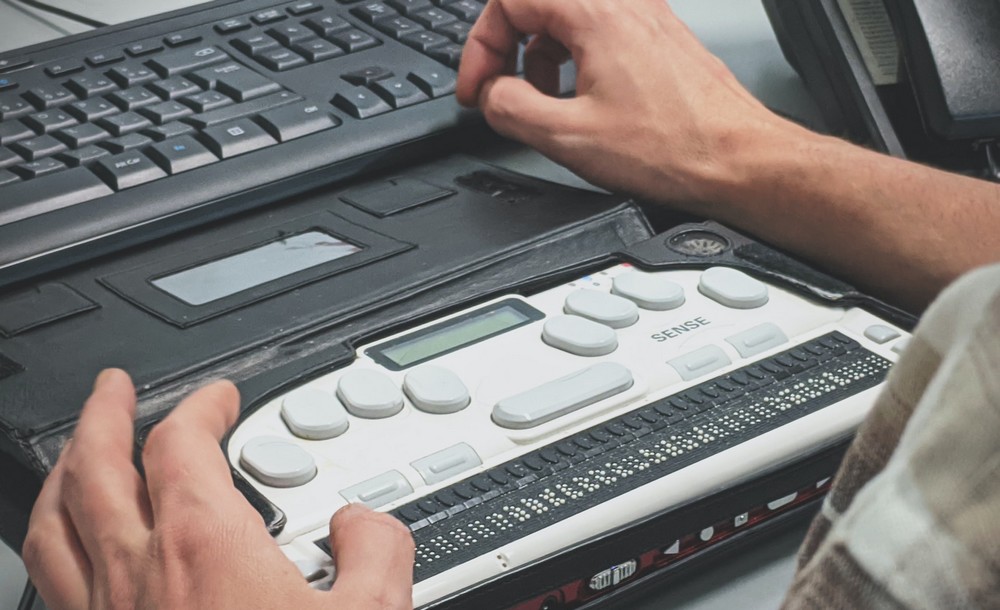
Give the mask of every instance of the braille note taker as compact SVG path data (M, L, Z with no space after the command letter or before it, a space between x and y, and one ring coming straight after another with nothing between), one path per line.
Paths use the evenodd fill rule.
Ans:
M386 217L413 208L447 198L457 193L453 190L439 187L417 179L405 178L394 178L385 181L356 188L348 191L340 196L341 200L378 217Z

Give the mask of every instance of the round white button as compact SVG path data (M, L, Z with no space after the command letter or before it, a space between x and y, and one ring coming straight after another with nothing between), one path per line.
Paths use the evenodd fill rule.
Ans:
M265 485L284 488L301 486L313 479L317 473L315 461L311 455L296 444L276 436L261 436L249 440L241 450L240 463L253 477Z
M544 342L552 346L577 355L591 357L609 354L617 349L618 343L614 330L604 325L578 316L566 315L559 315L548 319L543 327L542 337Z
M337 395L351 414L359 417L373 419L389 417L399 412L403 406L403 396L400 390L387 375L373 370L360 369L347 372L339 379Z
M768 289L765 284L740 271L726 267L714 267L704 271L701 275L698 288L701 293L714 300L728 307L739 309L750 309L762 306L768 302Z
M613 280L611 293L626 298L634 302L640 307L647 310L662 311L673 309L682 305L685 301L684 290L680 285L660 275L634 271L630 271L617 276Z
M343 434L349 428L349 421L345 409L333 394L314 388L302 388L287 395L282 401L281 416L291 432L301 438L309 440L326 440Z
M584 317L612 328L623 328L634 324L638 319L638 309L635 303L622 297L595 290L579 289L569 294L565 300L564 309L566 313Z
M438 414L454 413L466 407L470 402L470 395L465 385L455 373L439 366L425 365L411 370L404 378L403 389L410 398L416 408L426 412Z

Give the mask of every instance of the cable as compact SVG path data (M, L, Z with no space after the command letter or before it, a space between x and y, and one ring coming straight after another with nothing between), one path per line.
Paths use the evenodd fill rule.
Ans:
M95 28L107 26L107 24L73 12L54 6L45 3L38 0L13 0L15 1L38 10L46 12Z
M34 608L37 596L37 591L29 579L25 585L23 593L16 610L31 610Z

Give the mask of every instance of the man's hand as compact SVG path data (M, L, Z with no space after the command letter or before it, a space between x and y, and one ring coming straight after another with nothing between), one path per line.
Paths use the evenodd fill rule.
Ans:
M131 380L120 370L107 370L100 375L82 413L74 436L45 483L33 509L23 553L28 572L48 606L53 609L122 608L233 609L262 608L411 608L413 541L405 527L391 517L354 504L339 511L331 520L331 537L339 574L330 594L312 590L268 534L259 517L233 485L227 462L218 444L237 418L239 399L235 387L227 382L214 383L189 396L151 432L143 451L144 480L133 465L133 424L136 400Z
M769 112L739 84L722 62L708 52L662 0L490 0L466 43L458 79L457 97L464 105L479 105L493 129L533 146L547 156L605 188L637 194L653 201L680 200L709 201L718 198L712 187L732 179L734 149L754 147L795 127ZM576 98L558 99L558 66L572 56L577 66ZM531 36L525 55L525 81L509 75L523 34Z

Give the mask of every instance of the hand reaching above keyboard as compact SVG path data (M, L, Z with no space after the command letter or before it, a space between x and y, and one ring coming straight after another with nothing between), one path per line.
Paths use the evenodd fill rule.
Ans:
M143 452L145 480L132 463L135 393L129 378L120 371L105 371L99 378L81 416L72 442L66 449L44 485L32 514L23 554L29 574L49 608L353 608L411 608L413 542L406 528L393 518L354 504L339 511L331 520L331 542L337 558L338 580L329 594L311 589L267 532L258 515L233 486L230 471L218 442L237 418L239 398L233 385L220 381L189 396L150 435Z
M491 126L502 133L528 143L550 157L606 188L638 194L654 200L713 199L705 187L731 172L725 165L731 157L724 149L756 143L762 130L780 131L788 125L771 113L740 85L724 65L701 45L663 0L582 0L571 2L556 0L492 0L471 32L460 67L457 96L464 105L479 104ZM553 95L558 89L558 65L573 57L578 68L575 99L558 99ZM507 75L522 33L532 36L525 53L524 81Z

